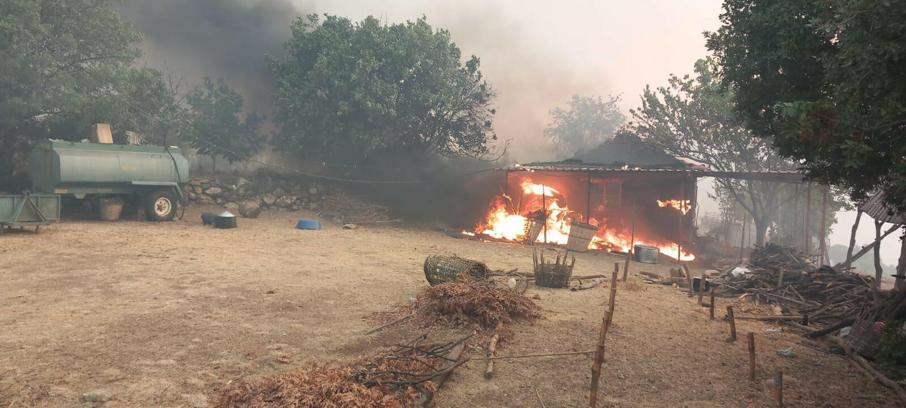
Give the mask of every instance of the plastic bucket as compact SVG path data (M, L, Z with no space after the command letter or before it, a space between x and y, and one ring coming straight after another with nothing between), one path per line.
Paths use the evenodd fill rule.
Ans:
M633 254L632 258L637 262L654 264L658 264L659 249L656 247L648 246L646 245L636 244L633 249Z
M597 231L597 227L589 224L574 221L571 225L566 248L571 251L578 252L583 252L587 251L590 244Z

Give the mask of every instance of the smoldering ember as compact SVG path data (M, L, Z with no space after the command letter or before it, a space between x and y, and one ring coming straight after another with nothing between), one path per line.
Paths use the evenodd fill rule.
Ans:
M5 0L0 6L0 399L2 407L453 407L906 406L906 70L906 1L825 2L686 0L644 6L625 0L597 3L388 1L222 0L218 1Z

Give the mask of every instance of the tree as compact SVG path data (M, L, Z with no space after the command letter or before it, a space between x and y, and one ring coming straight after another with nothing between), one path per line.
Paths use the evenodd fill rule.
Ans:
M180 83L171 77L166 77L162 72L148 68L131 68L126 72L117 97L109 99L112 103L105 107L107 114L113 116L110 121L116 124L119 134L129 130L142 134L144 143L158 145L174 145L181 142L188 126L189 114L185 104L185 97L180 91Z
M278 86L275 121L281 126L274 143L285 150L302 156L349 161L367 160L376 156L399 153L416 156L433 153L450 156L480 156L488 152L488 142L496 139L491 127L494 111L491 107L492 90L480 71L478 58L473 56L463 64L459 48L452 42L448 30L433 30L424 18L403 24L383 25L375 18L369 17L357 23L335 16L326 16L323 22L314 15L298 19L292 26L292 37L286 44L286 53L272 61Z
M191 117L188 128L188 135L193 147L201 154L211 157L215 164L213 168L216 172L216 156L224 157L230 164L248 159L260 149L262 140L256 132L263 118L254 113L243 116L243 97L230 87L221 79L214 81L206 77L203 84L197 86L186 98L191 110Z
M824 182L842 185L857 199L874 190L883 191L890 207L906 210L906 132L906 28L906 8L901 1L869 0L860 1L838 0L819 2L804 0L725 0L719 31L708 34L708 48L713 51L721 67L724 84L736 90L735 105L748 126L760 137L773 142L780 152L800 162L809 175Z
M614 97L604 100L600 97L583 97L576 95L568 103L568 107L564 109L557 107L551 111L553 122L544 131L544 135L556 144L563 153L571 156L578 152L592 148L613 137L614 133L625 122L625 117L618 107L620 97Z
M160 128L160 112L178 107L172 93L158 92L163 82L161 73L145 68L138 69L131 66L140 53L135 47L140 38L120 17L109 0L6 0L0 3L0 184L12 184L23 175L25 154L34 141L49 138L81 140L90 124L109 121L117 131L134 130L145 132Z
M641 108L630 110L633 120L626 128L637 134L647 142L677 157L705 164L714 170L732 172L786 170L794 168L792 163L778 155L767 141L753 137L752 133L740 125L739 121L732 108L733 89L721 87L713 59L702 59L695 63L695 77L670 75L668 85L654 90L647 86L644 91ZM756 244L764 244L768 228L772 225L780 196L780 184L772 182L715 178L717 194L726 198L731 197L752 217L756 230Z

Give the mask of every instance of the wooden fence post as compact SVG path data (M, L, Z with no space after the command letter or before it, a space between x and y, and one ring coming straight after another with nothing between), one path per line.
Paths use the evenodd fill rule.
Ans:
M687 281L689 288L689 292L687 296L692 297L694 292L693 287L693 282L691 274L688 270L684 270L687 277Z
M701 306L703 305L703 297L705 289L705 276L703 273L700 278L699 287L698 301L698 305Z
M610 292L609 305L610 319L612 319L612 316L615 309L615 298L617 290L617 285L619 270L619 263L614 263L614 270L612 274Z
M589 399L589 406L592 408L596 408L598 390L601 371L601 367L604 361L605 345L606 336L608 331L612 314L610 310L606 311L602 320L602 325L599 334L599 338L591 371L592 371Z
M709 310L709 314L710 320L714 320L715 316L715 299L714 288L713 285L710 289L709 294L710 299Z
M730 335L728 340L732 342L737 340L735 320L733 308L732 306L727 306L727 315L729 319Z

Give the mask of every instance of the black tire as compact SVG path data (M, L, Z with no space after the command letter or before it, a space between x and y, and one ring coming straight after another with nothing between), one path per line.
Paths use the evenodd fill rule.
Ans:
M170 221L175 218L177 211L178 203L173 193L167 190L159 190L147 194L145 198L145 210L147 219L151 221Z

